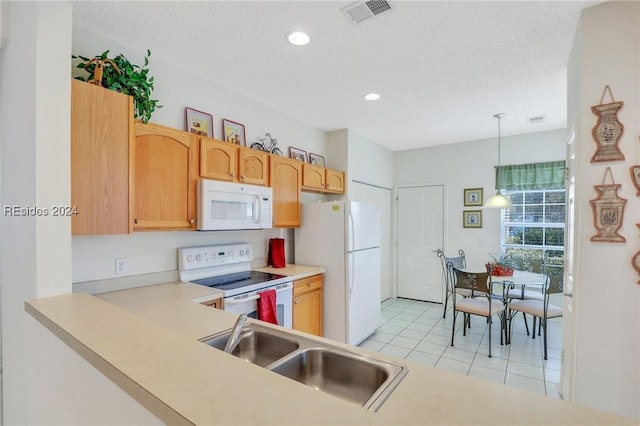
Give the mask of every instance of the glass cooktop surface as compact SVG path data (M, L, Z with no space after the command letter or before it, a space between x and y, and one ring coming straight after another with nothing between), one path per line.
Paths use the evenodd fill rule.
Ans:
M191 281L191 282L225 291L232 290L256 284L260 284L278 279L285 278L285 276L256 271L244 271L230 274L204 278Z

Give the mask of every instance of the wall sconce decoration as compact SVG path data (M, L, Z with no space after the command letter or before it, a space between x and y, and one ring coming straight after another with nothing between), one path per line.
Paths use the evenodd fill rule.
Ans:
M597 146L596 152L591 159L591 163L598 162L624 160L625 157L618 147L619 140L624 130L624 125L617 119L617 113L622 107L624 103L623 101L616 102L613 97L610 87L607 85L604 90L599 105L595 105L591 107L591 111L598 117L596 124L592 129L592 136ZM612 103L603 104L604 96L608 90Z
M617 192L621 185L615 184L610 167L607 167L601 185L594 185L594 189L598 192L598 198L589 201L591 205L594 218L594 225L598 231L597 234L591 237L591 241L598 242L626 242L626 239L617 232L622 226L623 220L624 208L628 200L620 197ZM608 174L611 179L611 184L604 184Z
M640 251L638 251L634 256L632 259L632 265L633 267L640 276ZM640 228L640 224L636 224L636 227ZM638 279L637 284L640 285L640 280L639 281Z
M636 196L640 196L640 165L635 165L630 168L630 173L632 178L632 182L634 185L636 189Z

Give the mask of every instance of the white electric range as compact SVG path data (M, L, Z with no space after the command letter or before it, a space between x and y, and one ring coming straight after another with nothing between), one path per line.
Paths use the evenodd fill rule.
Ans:
M278 324L288 328L292 328L292 303L293 285L291 277L251 270L251 263L253 254L249 243L237 243L233 244L186 247L178 248L179 270L180 280L214 288L223 292L223 310L240 314L244 313L253 318L257 318L257 304L260 292L270 289L275 289L277 297L276 305Z

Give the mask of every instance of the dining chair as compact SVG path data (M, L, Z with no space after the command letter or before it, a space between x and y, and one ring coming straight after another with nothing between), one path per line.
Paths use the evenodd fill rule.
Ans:
M514 300L544 300L544 295L542 291L536 290L527 290L525 285L522 285L517 288L512 284L504 283L507 287L506 294L507 302ZM512 258L515 269L523 271L542 273L544 272L545 263L545 259L537 257L533 258L523 257L525 258L517 258ZM530 335L526 313L522 312L524 322L527 335Z
M489 348L489 357L492 357L491 352L491 333L492 319L494 315L499 315L501 327L500 342L501 346L504 342L503 330L506 334L506 329L505 304L502 299L497 299L493 293L493 286L490 272L470 272L454 268L455 291L452 293L453 299L453 321L451 342L451 346L454 346L455 327L456 319L458 312L462 312L464 317L463 326L463 336L466 336L466 328L471 315L477 315L487 318L488 326ZM456 290L466 290L470 292L470 297L466 297L458 298L459 294Z
M446 318L447 307L449 298L454 290L454 275L453 268L464 269L466 266L466 257L464 252L461 248L458 252L458 256L454 257L447 257L441 249L437 249L436 254L440 259L442 266L445 291L445 298L444 303L443 318Z
M547 268L546 273L546 280L543 300L519 300L513 301L508 304L509 336L510 341L513 329L513 318L520 312L532 315L534 319L533 323L532 338L535 339L536 318L539 322L539 328L542 328L543 332L544 359L547 360L547 320L550 318L562 317L563 313L562 307L557 306L549 302L550 296L554 294L562 293L563 289L563 279L564 273L562 268Z

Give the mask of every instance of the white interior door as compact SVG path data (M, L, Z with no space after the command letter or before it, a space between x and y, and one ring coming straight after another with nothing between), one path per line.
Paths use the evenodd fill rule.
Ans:
M434 185L433 186L401 187L397 189L397 274L398 278L397 291L398 297L441 303L443 299L442 288L442 268L439 259L433 251L443 246L444 210L444 185Z
M351 181L349 188L349 198L352 200L377 203L380 207L381 222L382 224L380 241L381 257L381 292L380 296L382 301L393 296L392 288L391 249L391 218L392 190L388 188L372 185L366 183Z

